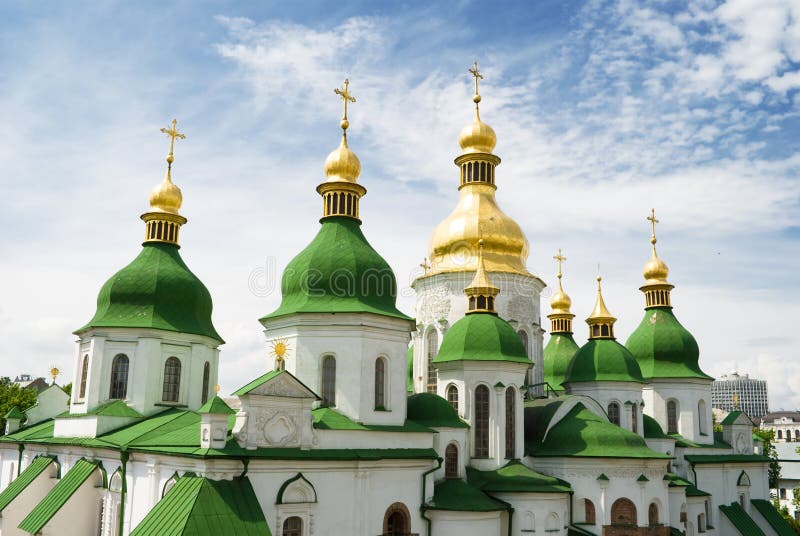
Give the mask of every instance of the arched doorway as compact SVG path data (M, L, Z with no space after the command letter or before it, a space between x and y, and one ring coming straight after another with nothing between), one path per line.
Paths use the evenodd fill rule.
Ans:
M619 498L613 504L611 510L611 525L618 525L637 526L637 516L635 504L630 500L626 498Z
M387 510L384 517L383 528L383 536L405 536L410 533L410 526L411 522L409 510L403 503L393 503Z

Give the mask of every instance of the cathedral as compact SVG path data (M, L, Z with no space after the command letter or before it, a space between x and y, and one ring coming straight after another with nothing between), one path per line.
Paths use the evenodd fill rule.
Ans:
M480 116L479 70L474 65L474 119L461 130L453 184L455 208L432 232L423 273L413 282L417 300L413 318L396 307L397 283L393 269L368 242L358 210L367 189L358 181L362 165L348 143L347 104L355 101L346 82L336 92L344 103L341 144L324 160L325 179L316 188L323 205L318 234L289 263L282 276L280 306L260 318L268 357L262 374L227 396L217 388L222 340L212 321L212 296L179 255L182 193L173 180L174 143L183 137L175 121L162 131L171 139L165 179L150 193L143 244L137 256L100 287L95 315L77 330L71 395L53 383L28 410L11 409L0 444L0 535L119 536L233 535L242 536L545 536L793 535L769 500L767 459L746 415L735 410L716 426L711 415L711 378L700 369L698 344L674 313L668 267L656 252L656 213L650 212L651 244L643 272L644 313L640 325L621 343L598 276L595 307L586 320L589 340L581 347L574 341L572 303L564 287L561 250L555 257L555 286L543 326L539 300L546 283L525 268L530 246L522 228L498 207L496 133Z

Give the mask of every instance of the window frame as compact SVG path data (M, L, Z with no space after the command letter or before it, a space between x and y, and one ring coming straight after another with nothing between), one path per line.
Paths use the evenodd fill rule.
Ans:
M172 404L179 404L181 399L181 387L183 371L183 364L177 356L172 355L165 360L162 369L162 395L161 399L163 403ZM174 390L174 400L172 396L168 397ZM172 370L168 372L168 367Z
M112 360L111 370L109 378L109 400L126 400L128 387L130 366L130 358L124 353L117 353ZM123 382L120 378L124 378Z

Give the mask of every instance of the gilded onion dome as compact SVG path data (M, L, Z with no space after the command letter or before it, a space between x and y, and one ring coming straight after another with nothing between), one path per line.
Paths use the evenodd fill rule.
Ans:
M529 275L526 265L529 249L528 241L519 225L498 207L495 197L495 169L500 163L500 158L492 153L497 142L494 130L480 119L479 110L480 95L478 91L478 80L484 78L475 66L469 70L475 79L475 119L462 130L458 140L463 153L454 160L460 171L459 201L452 213L436 227L429 242L429 256L431 268L426 275L449 272L467 272L477 270L477 258L471 246L481 239L485 242L483 253L486 270L490 272L502 272Z

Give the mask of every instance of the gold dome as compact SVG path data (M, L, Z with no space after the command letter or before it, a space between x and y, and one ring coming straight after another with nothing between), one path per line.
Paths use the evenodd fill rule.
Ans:
M164 180L151 191L149 199L152 212L160 212L174 214L178 214L182 204L182 191L171 180L171 174L169 169Z
M460 189L460 199L454 211L436 227L432 235L429 244L429 257L432 269L426 275L445 272L458 272L475 271L477 267L477 256L473 246L482 238L484 243L483 256L487 272L505 272L529 275L526 265L529 249L528 241L519 225L499 208L495 199L495 186L486 184L471 184Z
M560 277L558 278L558 288L551 298L550 302L553 313L560 314L569 314L572 302L570 297L563 290Z
M665 262L658 257L654 249L653 253L651 257L644 266L643 273L644 278L647 280L647 283L667 283L667 278L669 273L669 269Z
M472 123L465 126L461 131L458 141L463 154L480 153L492 153L496 145L497 139L495 132L490 126L481 121L476 110L476 115L475 119Z
M331 152L326 159L324 167L327 182L348 182L355 183L360 175L361 167L359 159L354 152L350 150L347 144L346 134L344 134L341 142L338 148Z

